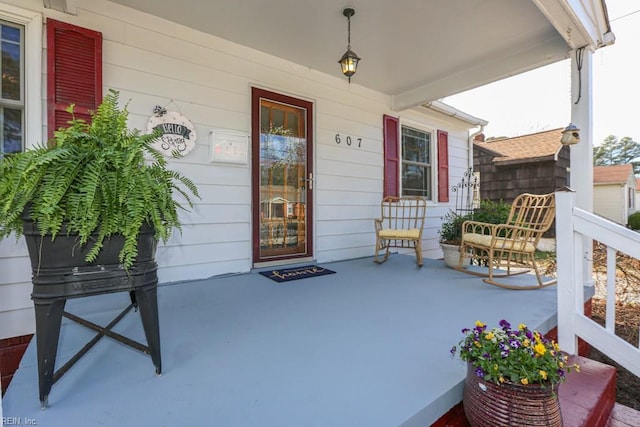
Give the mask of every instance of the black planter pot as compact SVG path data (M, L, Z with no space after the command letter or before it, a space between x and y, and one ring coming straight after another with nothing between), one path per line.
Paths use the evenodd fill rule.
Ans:
M91 245L80 246L77 234L69 234L64 226L54 240L49 236L41 236L40 231L33 221L23 218L23 231L26 241L33 271L37 273L41 269L56 269L80 267L89 267L99 265L119 265L118 255L124 244L124 238L118 234L105 240L104 245L96 261L90 264L84 261ZM138 251L137 264L154 261L157 244L154 234L154 229L145 224L141 229L137 241Z
M64 229L53 240L50 235L41 236L36 224L28 219L24 219L23 230L31 262L33 290L31 296L35 307L40 400L43 408L48 405L48 396L53 384L103 336L108 336L151 356L157 374L161 374L161 363L157 297L157 265L154 259L157 243L154 237L154 230L148 226L141 229L138 239L138 256L132 267L126 271L117 259L125 239L121 236L114 236L104 242L104 246L95 262L88 264L85 260L88 249L79 244L77 235L67 233ZM116 292L129 292L131 304L107 326L100 326L65 311L64 307L67 299L98 295ZM61 322L63 316L79 323L97 332L96 336L77 354L55 372L55 365ZM132 308L139 308L148 346L140 344L110 330Z

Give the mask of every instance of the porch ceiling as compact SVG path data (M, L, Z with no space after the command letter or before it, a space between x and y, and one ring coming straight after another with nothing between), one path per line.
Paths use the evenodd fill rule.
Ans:
M576 15L567 12L566 0L486 0L479 2L464 0L398 0L394 1L340 0L305 0L270 2L259 0L212 1L184 0L179 2L139 0L113 0L113 1L222 38L253 48L330 75L342 76L337 62L347 47L347 23L342 11L344 7L353 7L356 11L351 24L352 49L363 59L352 82L392 96L394 109L398 110L434 100L566 58L569 50L565 34L555 29L571 24ZM587 45L588 32L573 30L570 45Z

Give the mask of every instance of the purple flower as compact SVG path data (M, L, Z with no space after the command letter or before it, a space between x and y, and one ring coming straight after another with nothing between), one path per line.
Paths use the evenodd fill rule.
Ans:
M469 328L463 328L461 332L464 334L466 334L471 331L470 330Z
M508 345L503 342L501 342L498 344L500 349L506 351L510 350L509 349Z
M516 349L520 347L521 345L520 341L513 339L514 340L510 340L509 343L512 348L516 348Z
M526 329L526 333L525 333L528 339L532 340L533 338L533 333L531 331L527 330Z
M450 351L451 355L454 356L455 356L455 355L457 351L457 350L456 346L453 346Z
M503 319L501 321L500 319L499 325L505 330L509 330L511 327L510 323Z
M502 358L506 358L508 357L510 353L509 350L503 350L502 352L501 350L501 354L500 352Z
M476 376L480 378L484 378L484 374L485 375L482 369L480 368L476 368L475 373Z
M485 359L490 360L491 360L491 355L488 353L484 353L482 357Z
M557 373L560 377L564 377L565 375L565 371L563 369L559 369L558 368Z

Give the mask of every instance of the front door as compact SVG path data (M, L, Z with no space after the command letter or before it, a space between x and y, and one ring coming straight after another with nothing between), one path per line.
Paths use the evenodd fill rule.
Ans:
M302 100L256 88L252 88L252 175L253 263L281 262L285 260L312 256L312 208L313 184L312 155L312 103Z

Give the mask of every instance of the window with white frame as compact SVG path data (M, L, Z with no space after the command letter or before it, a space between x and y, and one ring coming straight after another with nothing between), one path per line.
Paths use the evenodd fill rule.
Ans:
M433 136L432 132L403 125L401 128L401 138L402 166L401 173L402 195L421 196L429 200L433 200Z
M24 86L25 76L24 67L25 69L24 51L25 47L24 38L25 31L24 26L0 20L0 69L2 78L0 88L0 158L4 155L22 151L24 147L25 107L25 90Z

